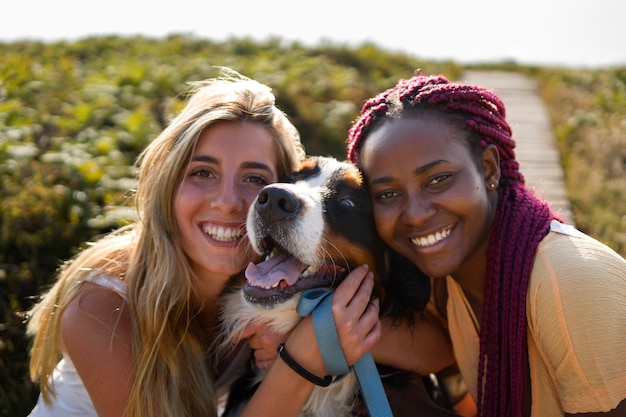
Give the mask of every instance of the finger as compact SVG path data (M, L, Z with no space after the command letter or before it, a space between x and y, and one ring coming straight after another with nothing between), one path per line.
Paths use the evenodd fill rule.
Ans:
M377 320L374 325L367 334L363 342L363 345L366 351L370 351L382 338L382 322L379 320Z
M367 352L373 349L375 345L379 342L382 336L382 324L379 315L378 301L374 300L368 305L366 310L357 322L352 332L339 332L342 346L347 363L351 365L355 363L359 358Z
M349 273L342 283L338 286L333 295L333 304L343 307L348 305L353 298L358 292L363 282L367 277L369 272L369 268L367 264L365 264L357 267Z
M254 349L253 354L254 354L255 360L262 360L262 361L275 359L278 355L277 350L278 345L272 345L271 347L267 348L263 347Z
M256 333L248 339L249 345L254 349L264 349L272 352L276 352L279 344L285 342L287 338L288 334L277 332L268 327L264 326L258 330Z
M260 325L256 323L252 323L247 325L246 326L233 340L235 344L240 342L240 341L249 339L257 333L259 329Z
M272 364L273 364L273 360L264 360L258 361L257 359L256 364L257 368L263 371L266 371L270 369Z
M277 358L277 354L276 352L272 353L265 350L256 350L258 351L254 351L254 355L255 361L272 361Z
M372 293L374 286L374 277L372 272L369 270L359 286L356 293L352 299L348 302L348 308L354 308L358 311L364 311L368 306L372 299Z
M371 332L372 329L379 324L380 319L379 314L379 300L375 299L369 302L365 310L360 318L356 324L356 330L358 334L362 335L366 335Z
M340 318L345 317L346 320L351 321L358 319L366 310L371 300L372 293L374 286L374 280L372 272L368 271L361 281L353 295L346 303L341 299L338 301L333 299L333 313L335 314L335 318Z

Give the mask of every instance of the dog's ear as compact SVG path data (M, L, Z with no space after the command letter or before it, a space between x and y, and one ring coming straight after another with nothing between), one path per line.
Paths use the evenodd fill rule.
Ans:
M383 302L382 312L393 317L400 317L404 316L410 319L414 314L422 312L426 306L430 297L431 291L431 287L430 278L426 275L407 259L393 250L388 249L388 255L389 274L383 284L384 288L385 298Z

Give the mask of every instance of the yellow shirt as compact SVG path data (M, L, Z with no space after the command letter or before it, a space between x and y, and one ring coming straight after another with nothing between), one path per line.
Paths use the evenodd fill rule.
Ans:
M540 243L531 275L527 297L528 346L532 397L531 417L556 416L571 413L611 411L626 397L626 260L606 246L569 226L553 222L550 233ZM460 286L451 277L447 277L448 300L446 305L449 330L460 370L472 395L477 397L477 370L479 350L479 335L475 320Z

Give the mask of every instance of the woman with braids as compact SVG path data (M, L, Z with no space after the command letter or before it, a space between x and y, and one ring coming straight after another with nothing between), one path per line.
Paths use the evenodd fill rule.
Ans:
M492 92L477 86L451 82L442 76L417 75L365 102L360 117L349 130L348 157L362 169L373 201L377 230L387 244L410 260L432 278L433 292L430 306L448 328L459 368L477 404L479 417L554 416L589 413L626 417L626 261L613 250L566 224L524 185L524 178L515 159L514 142L501 100Z
M139 220L94 243L62 267L57 281L32 310L28 330L34 337L30 366L32 379L41 382L41 396L30 416L92 416L201 417L218 416L218 396L227 389L239 363L248 359L249 350L241 342L230 357L213 364L210 348L217 335L217 298L230 281L256 257L244 234L247 209L262 187L293 171L304 154L297 130L274 103L274 96L268 87L227 70L223 76L196 84L184 109L140 156L136 201ZM357 268L337 290L332 301L344 353L352 364L381 337L377 302L369 303L373 284L365 268ZM314 385L292 371L284 362L276 360L243 415L253 416L296 416ZM306 368L325 376L310 320L303 320L286 341L290 353Z

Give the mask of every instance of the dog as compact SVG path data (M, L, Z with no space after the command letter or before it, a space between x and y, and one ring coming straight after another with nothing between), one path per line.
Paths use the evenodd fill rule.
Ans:
M349 163L329 157L316 156L307 158L298 170L279 182L265 186L249 209L246 228L250 244L265 260L257 264L251 264L246 271L246 283L224 295L220 315L224 329L223 346L229 346L236 335L250 322L269 323L275 332L287 333L302 319L295 310L303 291L316 288L335 288L355 266L367 263L375 278L375 295L381 299L381 312L396 317L410 317L424 308L430 294L430 281L412 264L386 247L376 232L370 198L359 169ZM325 388L316 386L299 416L344 417L359 415L364 409L353 371L340 380ZM238 415L264 374L256 369L233 385L223 416L230 417ZM384 376L406 374L393 370L384 369L383 380L384 385L404 386Z

